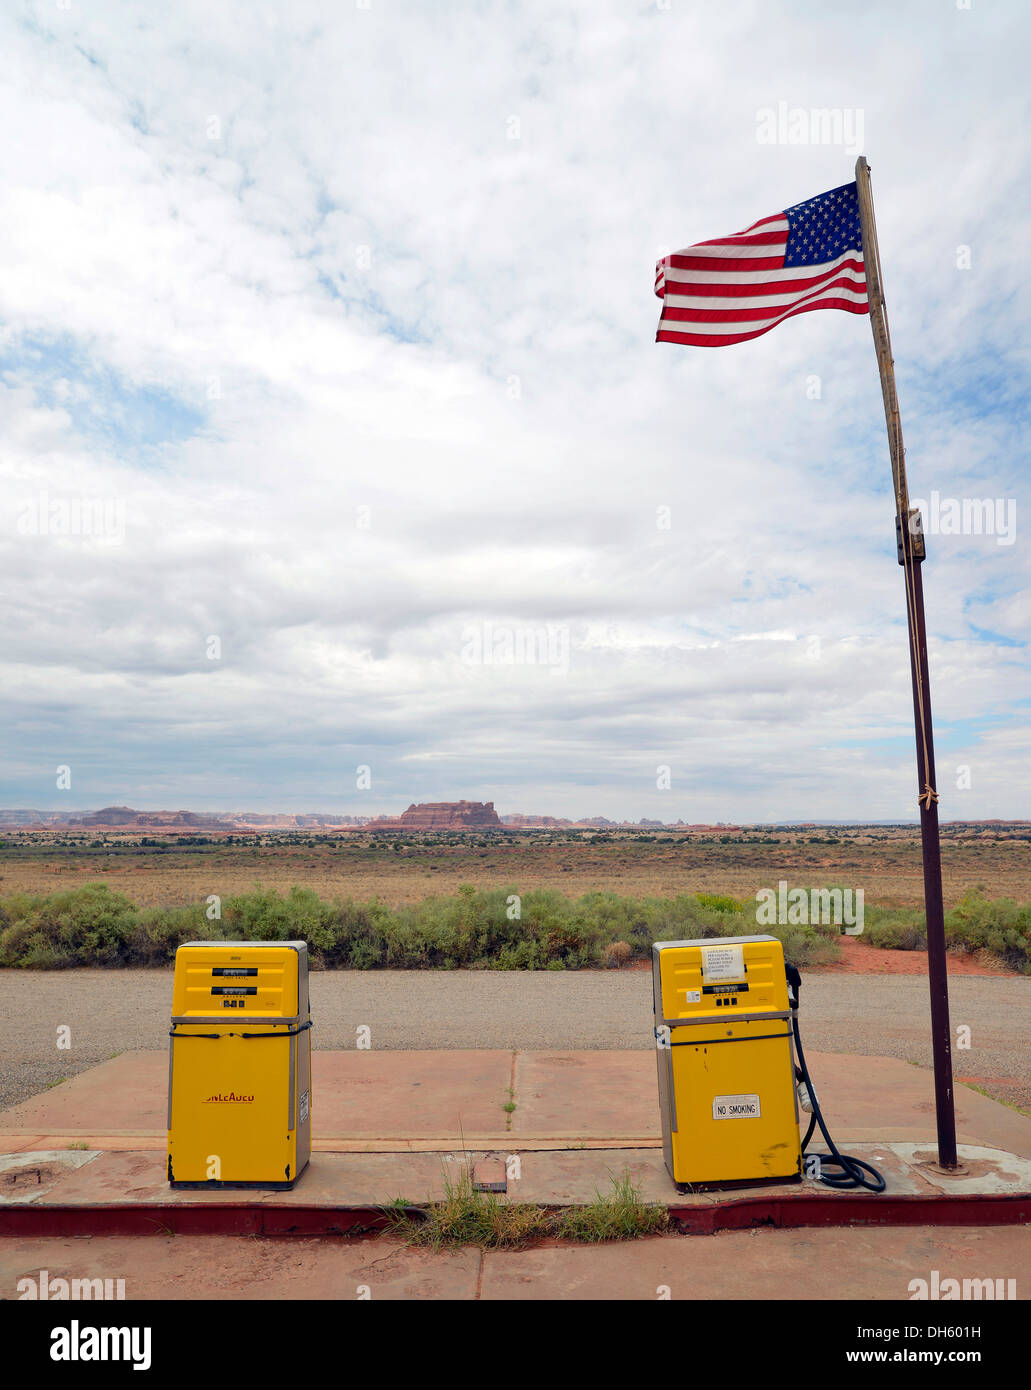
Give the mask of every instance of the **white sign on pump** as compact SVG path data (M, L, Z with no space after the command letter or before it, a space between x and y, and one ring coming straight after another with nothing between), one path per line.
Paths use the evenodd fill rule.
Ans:
M706 947L701 948L703 977L708 982L743 980L745 976L745 970L742 944Z
M760 1096L754 1094L715 1096L713 1100L712 1112L714 1120L741 1118L761 1118L761 1105Z

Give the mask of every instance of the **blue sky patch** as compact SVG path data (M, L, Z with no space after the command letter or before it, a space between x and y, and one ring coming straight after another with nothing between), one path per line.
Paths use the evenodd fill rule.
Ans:
M88 444L101 446L122 457L183 441L197 433L204 426L204 414L171 389L154 384L139 385L94 358L91 352L70 338L54 340L26 339L0 356L0 375L8 386L29 386L42 406L66 411L77 434Z

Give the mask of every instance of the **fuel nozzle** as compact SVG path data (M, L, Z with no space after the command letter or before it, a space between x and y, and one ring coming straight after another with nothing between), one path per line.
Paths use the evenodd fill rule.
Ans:
M795 1027L797 1027L797 1013L801 981L800 970L794 965L785 961L785 971L791 1010L795 1017ZM797 1066L795 1070L796 1082L796 1090L799 1108L806 1113L813 1113L813 1098L807 1076Z
M789 962L785 962L785 970L791 1008L797 1010L801 981L801 976L798 968Z

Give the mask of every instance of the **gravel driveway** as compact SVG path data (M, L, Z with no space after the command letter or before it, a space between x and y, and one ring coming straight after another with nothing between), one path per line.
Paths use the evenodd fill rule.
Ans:
M648 970L561 972L324 972L311 975L314 1047L326 1049L350 1049L360 1025L371 1026L374 1049L614 1049L651 1047L651 978ZM0 970L0 1106L11 1105L124 1050L166 1048L172 985L172 970L76 970L53 972ZM801 1024L803 1041L813 1049L895 1057L930 1067L928 988L923 976L803 975ZM950 984L953 1032L962 1024L970 1028L971 1049L954 1051L955 1076L974 1079L993 1095L1031 1109L1031 977L957 977ZM70 1027L70 1049L57 1048L58 1028Z

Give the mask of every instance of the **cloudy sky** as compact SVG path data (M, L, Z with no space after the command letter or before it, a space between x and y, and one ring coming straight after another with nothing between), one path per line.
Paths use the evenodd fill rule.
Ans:
M925 1L855 5L654 0L142 4L42 0L5 9L0 162L0 535L3 806L398 811L412 801L471 797L510 811L690 821L915 817L917 795L902 572L897 565L885 427L868 319L836 312L801 315L753 342L715 351L656 345L655 257L745 225L852 179L857 152L870 158L913 497L932 501L991 499L1000 534L931 534L925 576L943 818L1031 814L1028 552L1028 13L1019 0ZM840 115L837 144L778 139L815 108Z

